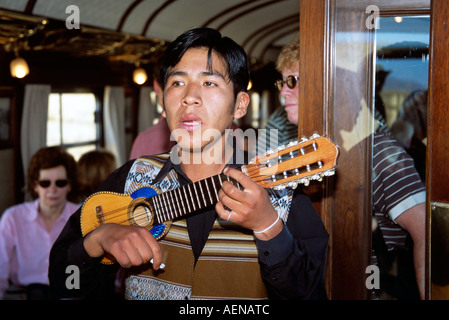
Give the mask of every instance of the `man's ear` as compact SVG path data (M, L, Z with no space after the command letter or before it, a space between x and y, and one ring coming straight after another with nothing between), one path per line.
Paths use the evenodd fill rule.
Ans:
M166 113L164 104L165 104L164 94L162 90L159 97L158 95L158 100L160 100L160 107L161 105L162 109L161 115L165 118L166 118ZM159 98L160 96L160 99Z
M157 103L161 106L163 106L163 91L161 87L158 82L154 79L153 82L153 89L156 94L157 98Z
M242 92L238 93L234 110L234 119L239 119L246 115L248 106L250 101L250 96L245 92Z

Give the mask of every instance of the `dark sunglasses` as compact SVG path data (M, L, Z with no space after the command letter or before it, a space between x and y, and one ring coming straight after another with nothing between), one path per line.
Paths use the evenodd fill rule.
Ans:
M55 183L58 188L62 188L68 185L68 180L66 179L62 179L60 180L56 180ZM47 188L51 185L51 181L49 180L39 180L38 182L39 186L43 188Z
M292 89L295 88L298 82L299 78L298 76L289 75L286 79L287 80L281 80L283 79L276 80L275 84L276 88L280 91L282 90L284 84L287 84L288 88Z

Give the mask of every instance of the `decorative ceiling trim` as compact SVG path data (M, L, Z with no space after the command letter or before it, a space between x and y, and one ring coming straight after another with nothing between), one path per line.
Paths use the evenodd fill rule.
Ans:
M254 0L248 0L248 1L232 6L220 12L205 22L202 26L203 27L207 27L211 24L217 19L231 12L239 9L246 6L250 5L254 3Z
M220 30L222 29L227 25L238 19L243 16L247 14L271 5L276 4L280 2L279 0L274 0L272 1L263 3L253 7L247 9L231 17L225 21L215 29ZM282 1L284 0L280 0Z
M126 10L122 16L117 27L116 31L118 32L122 32L122 29L124 24L131 13L135 8L138 5L143 1L141 0L135 0Z
M27 15L32 15L33 10L34 10L35 5L37 1L38 0L29 0L27 3L27 4L23 13Z
M296 32L299 36L299 26L297 29L296 27L291 29L285 31L285 32L275 35L273 35L273 38L279 38L283 37L290 34L295 34ZM268 41L264 48L261 51L262 53L259 59L263 61L268 50L268 49L272 47L272 42L273 44L274 39L273 39L269 41Z
M161 5L158 9L153 12L153 13L147 21L144 26L141 35L143 35L144 36L147 32L151 24L155 19L160 12L161 12L175 1L176 0L167 0L166 2Z
M242 43L242 47L247 47L251 41L257 44L257 43L267 35L273 32L295 24L299 24L299 14L295 14L282 19L281 19L256 30L247 37ZM252 49L256 45L254 44L249 48Z

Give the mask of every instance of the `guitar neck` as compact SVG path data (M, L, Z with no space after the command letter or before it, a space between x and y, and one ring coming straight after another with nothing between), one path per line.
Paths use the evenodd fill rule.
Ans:
M257 157L247 165L241 167L242 171L256 183L264 188L282 189L286 187L295 188L299 184L307 185L311 179L321 181L324 176L331 176L335 173L336 162L339 152L338 147L327 138L313 135L310 140L304 139L299 142L292 142L285 146L280 146L274 151L267 152L265 156ZM218 192L221 188L224 181L232 181L238 188L243 189L237 182L226 175L220 174L157 195L146 200L154 210L154 224L159 224L185 215L189 213L194 212L218 202Z
M239 189L243 189L235 180L224 174L220 174L192 183L182 186L179 188L170 190L147 199L154 210L154 225L178 218L206 207L214 204L218 202L218 192L221 188L224 181L232 181Z

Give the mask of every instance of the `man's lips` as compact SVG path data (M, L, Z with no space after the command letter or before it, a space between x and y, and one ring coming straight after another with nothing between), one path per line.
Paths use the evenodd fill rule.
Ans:
M195 130L201 127L202 123L201 119L198 117L194 115L184 115L179 122L179 127L186 130L190 131Z

